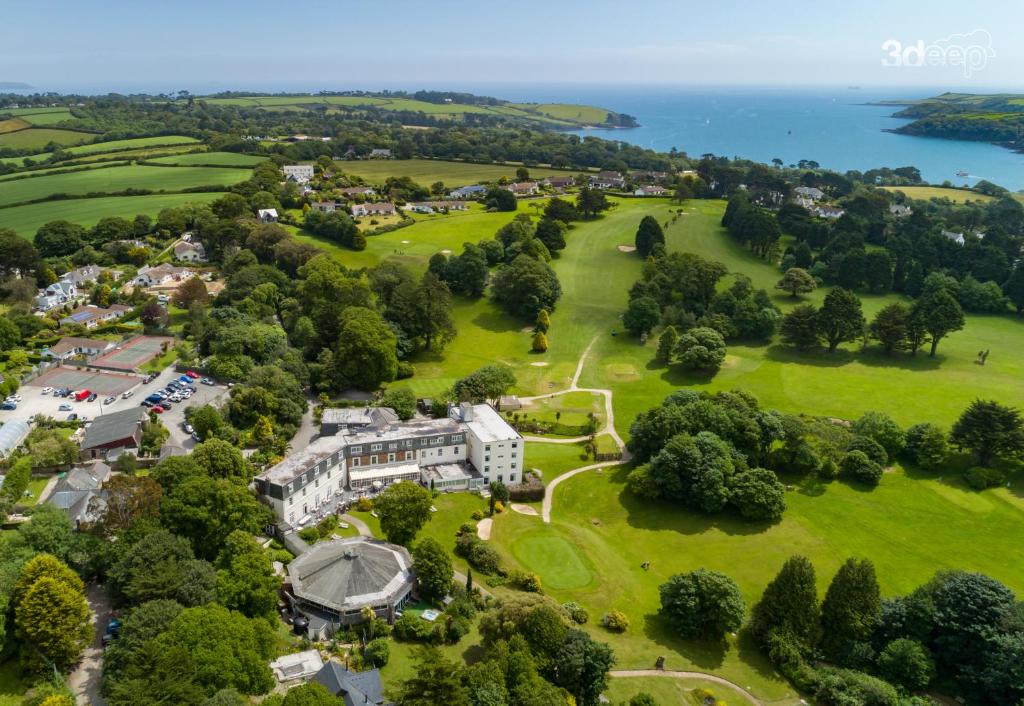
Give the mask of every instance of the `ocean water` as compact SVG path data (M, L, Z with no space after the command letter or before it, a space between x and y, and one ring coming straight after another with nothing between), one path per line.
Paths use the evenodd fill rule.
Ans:
M631 129L578 131L582 134L620 140L664 152L674 147L694 157L707 153L730 157L737 156L767 163L777 157L788 165L803 159L817 161L821 166L839 171L915 165L928 182L939 184L947 180L957 185L973 185L983 178L1014 191L1024 189L1024 155L991 144L899 135L884 131L908 122L890 117L899 107L866 105L874 101L913 99L935 95L936 89L779 89L638 87L634 88L552 87L507 89L495 95L539 102L577 102L597 105L636 116L642 127ZM969 177L956 177L956 171L968 171Z

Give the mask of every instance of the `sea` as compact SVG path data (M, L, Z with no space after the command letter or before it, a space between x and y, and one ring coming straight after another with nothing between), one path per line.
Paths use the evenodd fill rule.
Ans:
M928 183L972 186L984 179L1014 191L1024 190L1024 155L991 144L899 135L888 131L908 121L892 117L900 106L874 104L879 102L922 99L947 90L973 92L965 87L785 87L621 86L500 83L489 85L439 81L431 86L329 84L330 79L317 79L322 82L227 85L222 82L188 86L193 95L228 90L279 92L316 92L322 90L415 90L422 88L465 91L514 101L592 104L631 115L641 123L639 128L582 130L578 134L619 140L663 152L674 148L696 158L705 153L771 163L776 157L787 165L810 159L829 169L842 171L915 165ZM44 86L37 89L63 92L104 93L110 91L160 93L189 85L184 81L172 86L143 85L129 86ZM1021 88L1006 87L1006 92L1024 92Z

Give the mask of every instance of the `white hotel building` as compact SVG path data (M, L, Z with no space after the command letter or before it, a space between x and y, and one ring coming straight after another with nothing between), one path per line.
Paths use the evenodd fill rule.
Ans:
M521 482L525 446L523 438L489 405L464 403L452 408L447 418L399 422L391 410L359 409L324 410L320 438L255 478L258 491L280 519L293 526L303 525L340 494L356 494L400 481L413 481L438 490L469 490L483 487L494 480L509 484Z

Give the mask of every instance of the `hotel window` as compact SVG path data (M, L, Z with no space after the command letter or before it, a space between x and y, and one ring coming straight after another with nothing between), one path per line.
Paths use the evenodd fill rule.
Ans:
M388 449L390 450L394 450L398 448L398 444L393 442L388 444Z
M486 452L490 452L491 448L491 446L486 444L485 449Z
M332 476L332 472L330 471L328 471L327 475L327 479L330 480Z
M303 487L302 492L303 497L305 497L307 494L307 488Z
M514 482L515 480L515 475L514 473L509 475L509 480L510 482Z
M455 442L461 442L464 438L462 434L457 434L452 436L452 441Z
M511 446L513 449L517 448L517 442L512 442Z
M490 456L488 455L484 457L485 462L489 462L490 460Z
M294 502L294 497L289 497L289 501L288 499L289 505L292 505Z
M378 443L376 444L371 444L370 450L373 451L379 451L383 449L383 444Z
M489 466L485 466L484 469L484 473L489 473L489 469L490 470Z
M354 457L351 459L351 463L352 467L359 467L361 459L358 457Z
M378 463L378 456L376 455L371 455L370 460L370 464L374 465Z
M396 461L396 454L394 453L389 453L388 456L388 463L392 463Z
M431 439L430 443L433 445L439 445L443 444L444 440L443 436L437 438Z
M510 464L510 468L512 468L512 469L516 468L516 462L514 461L513 460Z
M315 482L315 487L319 488L319 477Z
M358 446L354 446L350 448L350 454L354 455L356 454L360 454L362 451L362 447L363 446L359 445Z
M460 448L459 446L455 446L453 449L453 453L457 455L460 453Z

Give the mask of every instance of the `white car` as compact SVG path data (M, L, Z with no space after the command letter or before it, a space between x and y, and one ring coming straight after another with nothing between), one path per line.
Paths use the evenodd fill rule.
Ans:
M41 392L41 394L46 395L50 394L53 390L53 388L48 386L49 387L44 387Z
M129 397L133 396L134 392L133 390L128 390L123 393L122 398L125 399L129 398Z

